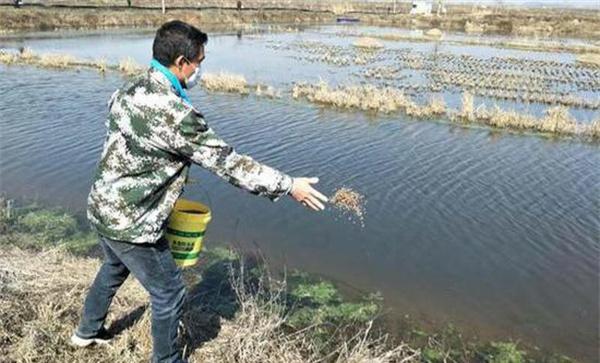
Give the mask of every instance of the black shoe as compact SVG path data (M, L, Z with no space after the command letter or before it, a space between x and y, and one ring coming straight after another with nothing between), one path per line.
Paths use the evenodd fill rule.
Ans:
M72 345L79 347L86 347L92 344L108 344L112 337L103 326L98 333L94 337L84 338L80 337L75 331L71 337L71 341Z

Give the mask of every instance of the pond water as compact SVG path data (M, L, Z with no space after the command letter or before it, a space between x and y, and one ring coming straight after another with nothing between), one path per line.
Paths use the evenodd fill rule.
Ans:
M467 333L490 339L514 339L591 362L598 358L600 152L598 144L500 132L482 128L465 129L442 122L416 121L401 115L376 115L322 108L286 97L272 100L258 97L208 93L196 88L191 97L213 128L239 151L296 176L320 176L319 189L329 195L343 185L359 191L367 200L364 227L329 208L321 213L310 212L288 199L275 203L242 192L197 167L190 172L194 182L186 187L186 196L210 204L214 217L206 237L207 246L228 243L247 249L260 249L272 263L316 273L363 291L381 291L391 315L408 315L438 327L450 321ZM10 196L31 198L82 212L105 134L106 100L125 80L116 74L101 75L93 71L60 71L0 65L0 191ZM335 36L335 26L294 33L220 34L211 35L203 72L224 70L245 75L251 83L261 82L284 89L296 81L362 82L362 78L351 75L361 66L340 67L301 59L301 51L272 46L310 41L349 46L354 39ZM0 40L0 47L31 47L34 51L64 53L86 58L104 58L113 63L128 55L145 65L151 58L152 32L114 33ZM473 54L543 58L545 53L464 46L459 51ZM457 45L435 47L427 43L385 42L387 49L408 48L423 52L456 52ZM581 110L574 113L584 121L599 117L596 110ZM573 56L559 53L553 58L572 63Z

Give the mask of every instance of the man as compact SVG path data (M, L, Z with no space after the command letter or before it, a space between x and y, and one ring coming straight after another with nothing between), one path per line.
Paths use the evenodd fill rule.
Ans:
M191 104L186 91L198 82L200 64L205 58L204 47L208 36L196 28L180 21L171 21L158 28L153 45L153 59L148 71L129 82L111 97L106 125L108 130L102 154L88 200L88 217L92 226L99 234L99 242L105 254L105 259L86 298L80 323L70 340L77 346L87 346L93 343L106 343L109 338L104 323L112 298L129 274L133 274L150 295L152 314L153 362L183 362L176 341L185 293L180 270L175 264L163 235L169 215L184 186L192 162L210 170L232 184L255 194L264 196L274 201L287 194L312 210L322 210L327 198L311 187L318 178L294 178L236 152L213 132L200 113Z

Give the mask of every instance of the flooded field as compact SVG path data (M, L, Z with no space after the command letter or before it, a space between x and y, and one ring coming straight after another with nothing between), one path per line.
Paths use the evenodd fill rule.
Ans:
M600 66L582 59L576 41L562 41L562 52L492 46L491 41L511 42L511 38L475 38L453 33L426 40L427 34L383 28L352 26L323 26L275 33L261 28L250 33L212 34L203 66L206 87L192 91L192 99L216 131L240 151L294 175L319 175L321 190L330 196L344 186L364 197L360 224L346 218L333 206L322 213L311 213L287 200L273 204L233 188L200 168L194 168L185 195L211 205L214 217L206 237L207 244L232 243L246 249L260 248L273 263L324 275L353 289L381 292L392 316L409 316L437 327L452 322L467 334L490 338L509 338L592 362L598 357L598 296L600 143ZM92 176L105 138L106 100L125 81L122 72L79 67L22 66L0 64L0 192L83 211ZM54 53L114 65L131 56L141 66L150 62L152 33L121 31L101 34L67 34L62 37L14 37L0 40L0 47L15 54L21 46L39 54Z

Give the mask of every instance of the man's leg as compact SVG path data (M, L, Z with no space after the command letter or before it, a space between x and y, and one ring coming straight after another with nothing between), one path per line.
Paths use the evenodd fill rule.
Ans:
M153 353L152 362L164 363L181 362L181 357L177 343L177 332L182 313L185 296L185 288L180 270L175 263L171 254L167 241L163 238L155 244L132 244L111 240L107 240L108 245L149 293L152 311L152 323Z
M88 345L94 341L86 341L97 336L102 329L109 307L116 292L129 275L129 271L116 254L111 250L102 236L99 236L99 241L104 253L105 258L103 263L98 272L85 300L82 317L76 332L76 337L82 338L79 345Z

